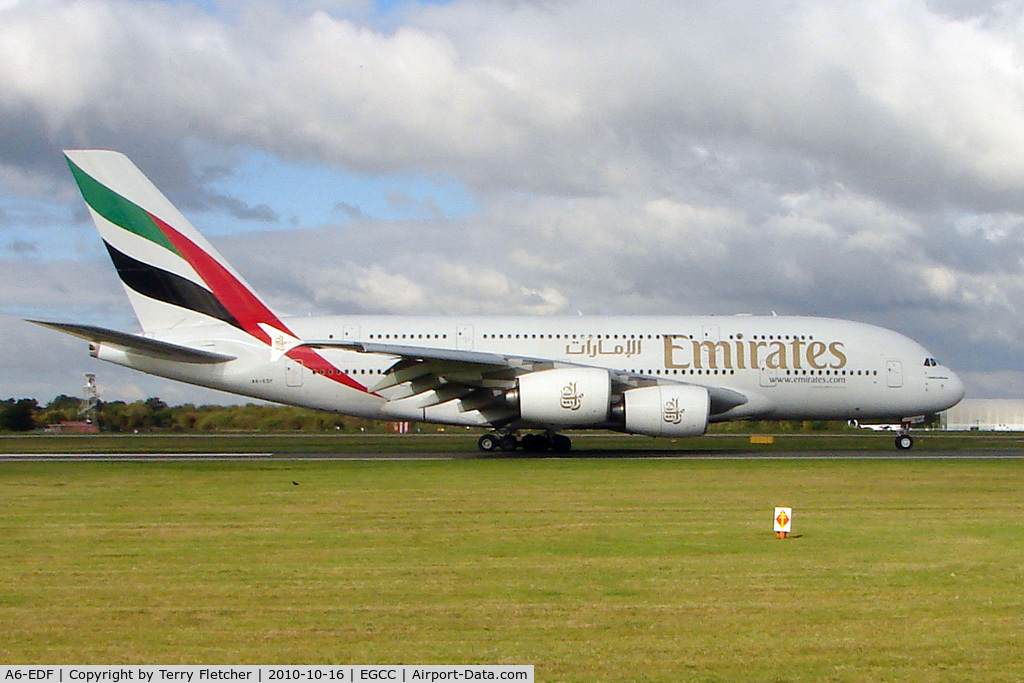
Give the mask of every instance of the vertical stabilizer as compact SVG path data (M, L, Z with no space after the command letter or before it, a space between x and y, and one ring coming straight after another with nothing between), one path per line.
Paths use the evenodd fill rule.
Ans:
M114 151L94 150L64 151L72 172L119 275L144 332L159 339L163 330L222 323L234 327L267 345L272 363L285 356L314 372L364 393L367 388L341 371L299 340L284 322L266 306L244 280L125 155ZM165 359L188 363L226 362L234 357L151 340L147 340L149 355L162 355ZM63 331L93 339L100 333L109 341L112 334L119 335L119 345L137 349L142 342L133 336L95 328L49 324Z
M65 155L95 224L121 279L142 328L147 333L179 327L201 325L219 321L263 337L259 323L273 324L277 319L243 279L133 163L122 153L103 150L68 150Z

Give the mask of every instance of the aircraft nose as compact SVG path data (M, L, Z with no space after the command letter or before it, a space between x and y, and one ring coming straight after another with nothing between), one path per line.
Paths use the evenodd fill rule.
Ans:
M948 379L944 383L944 389L948 397L949 403L949 408L955 405L965 396L965 388L963 383L956 373L950 369L948 372Z

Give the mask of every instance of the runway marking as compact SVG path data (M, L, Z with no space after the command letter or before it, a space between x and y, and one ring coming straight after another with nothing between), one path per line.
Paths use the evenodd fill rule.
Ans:
M274 457L274 453L2 453L0 457L0 461L11 460L56 460L77 461L100 460L151 460L168 459L181 460L254 459L269 459Z

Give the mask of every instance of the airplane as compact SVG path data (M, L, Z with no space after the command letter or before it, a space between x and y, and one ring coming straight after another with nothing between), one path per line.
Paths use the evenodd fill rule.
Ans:
M961 380L922 346L900 333L872 325L830 318L779 316L469 316L447 317L376 315L286 316L273 311L125 154L104 150L68 150L64 155L141 326L141 333L130 333L89 325L35 320L31 321L87 340L92 357L150 374L254 398L379 420L410 421L484 428L477 445L484 451L568 452L572 441L561 431L597 429L663 437L699 436L713 423L732 420L817 420L898 421L903 427L895 440L898 449L913 447L909 426L914 417L951 408L965 395Z

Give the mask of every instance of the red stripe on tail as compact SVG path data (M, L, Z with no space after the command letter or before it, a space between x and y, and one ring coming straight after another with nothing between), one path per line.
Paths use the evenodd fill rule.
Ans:
M269 325L293 337L297 336L240 281L220 263L192 241L155 215L149 214L154 222L199 275L221 303L241 325L245 331L270 347L271 340L267 333L259 327L260 323ZM369 393L366 387L342 372L315 351L307 347L298 347L288 352L287 356L301 363L309 370L357 390Z

